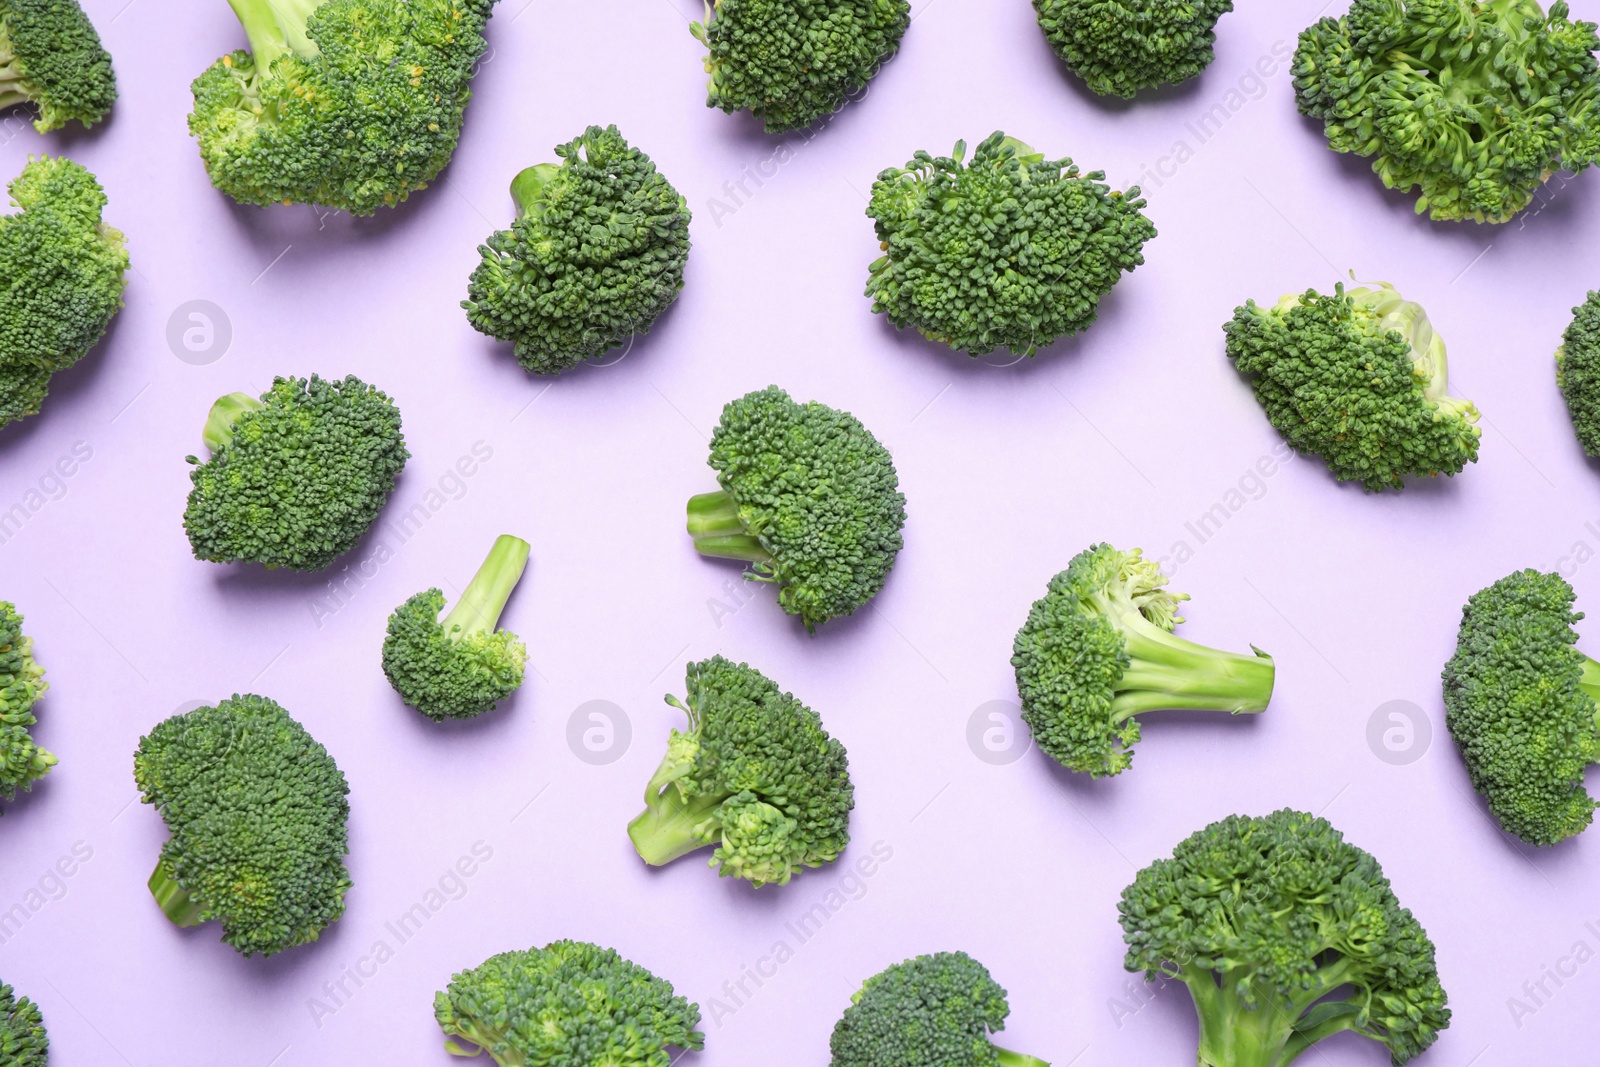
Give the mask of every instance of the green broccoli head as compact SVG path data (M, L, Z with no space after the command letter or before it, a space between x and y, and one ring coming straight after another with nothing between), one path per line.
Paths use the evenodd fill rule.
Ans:
M166 719L140 740L133 772L144 802L156 806L171 833L148 885L165 914L181 928L220 919L224 931L222 940L246 956L272 954L317 939L321 931L342 915L351 881L342 859L347 853L348 785L330 753L279 705L263 696L237 695L213 707L203 707Z
M1199 1067L1285 1067L1320 1040L1347 1030L1386 1045L1394 1065L1404 1064L1430 1047L1451 1019L1436 969L1433 943L1409 910L1401 908L1377 861L1320 818L1286 809L1260 818L1234 815L1205 827L1179 844L1170 859L1160 859L1140 871L1119 902L1129 971L1143 971L1147 980L1181 978L1192 994L1200 1023Z
M883 313L897 328L916 327L926 338L975 356L1003 347L1028 355L1062 337L1088 329L1096 320L1099 304L1121 277L1143 263L1142 246L1156 235L1137 187L1117 193L1104 184L1104 172L1081 173L1070 159L1051 160L997 131L978 146L970 162L964 164L965 142L957 142L952 157L935 157L922 150L903 168L883 170L874 184L867 214L873 218L884 255L871 265L866 290L876 313Z
M462 305L473 328L498 340L515 342L517 358L529 372L556 375L595 357L645 331L673 303L681 289L690 245L688 204L645 154L629 146L616 127L591 126L578 138L555 149L561 163L540 164L520 172L511 187L520 212L511 229L494 233L479 249L481 261L469 280L469 298Z
M1039 23L1057 56L1097 94L1131 98L1144 89L1187 81L1203 72L1214 60L1215 26L1222 15L1233 10L1233 0L1033 0Z
M709 49L704 65L710 76L707 105L731 113L746 109L762 120L768 132L777 133L806 128L839 109L865 86L896 52L911 20L908 0L707 0L707 20L692 25L692 33Z
M1224 327L1228 357L1250 379L1256 397L1270 422L1300 454L1320 455L1338 481L1360 481L1367 491L1400 490L1407 476L1453 475L1478 458L1480 412L1472 402L1447 395L1448 373L1445 346L1420 305L1405 300L1386 282L1374 289L1337 287L1331 296L1311 291L1286 296L1270 309L1248 301Z
M1038 746L1065 767L1097 778L1117 775L1131 764L1133 745L1142 737L1138 715L1157 710L1211 710L1234 714L1263 712L1269 705L1275 682L1275 662L1257 649L1251 656L1218 651L1174 636L1178 604L1189 597L1165 590L1166 576L1137 549L1127 553L1102 542L1081 552L1050 583L1046 595L1035 603L1015 640L1013 661L1023 715Z
M472 718L490 710L522 686L527 653L524 643L512 632L497 629L499 619L526 566L531 547L525 540L503 534L449 614L440 618L446 599L437 587L412 596L390 616L382 654L383 669L393 687L406 703L435 721Z
M1536 0L1354 0L1346 17L1324 18L1302 33L1292 70L1300 112L1323 121L1331 148L1373 158L1373 169L1389 189L1421 191L1415 209L1445 221L1506 222L1531 203L1537 189L1557 170L1580 171L1600 156L1600 71L1593 53L1600 45L1595 23L1570 21L1566 2L1553 3L1547 17Z
M775 385L727 403L711 440L709 464L715 471L722 491L694 496L688 503L687 527L701 555L745 561L753 566L748 577L778 585L779 604L811 630L828 619L851 614L881 590L903 542L905 511L892 456L855 417L815 402L800 405Z
M193 82L194 109L188 121L213 184L242 204L313 203L363 216L398 203L430 183L451 158L460 135L472 77L486 45L484 34L495 0L229 0L246 31L250 48L222 57Z
M105 119L118 95L111 58L102 45L100 37L77 0L0 0L0 110L28 103L40 111L34 125L43 134L74 120L87 127Z
M29 729L37 723L34 708L49 686L44 680L44 668L33 658L33 640L22 632L23 617L12 603L0 601L0 799L13 800L18 789L30 790L33 782L43 777L58 761L55 755L37 746Z
M221 397L212 408L203 436L211 457L205 464L190 455L192 484L183 521L195 558L214 562L253 562L305 571L323 570L356 545L374 523L409 455L401 430L401 413L387 395L350 375L341 380L278 378L259 400L239 392Z
M1045 1061L1001 1049L990 1042L990 1033L1002 1030L1010 1010L1006 994L982 964L960 951L924 955L896 964L865 981L836 1025L831 1038L831 1067L1049 1067Z
M1600 760L1600 665L1577 650L1574 626L1584 615L1573 611L1574 590L1561 576L1529 569L1511 574L1473 595L1464 608L1456 650L1442 672L1447 726L1462 755L1472 783L1505 830L1532 844L1548 847L1583 831L1591 824L1597 804L1585 789L1585 771Z
M688 731L673 730L664 759L645 789L646 809L629 824L629 835L642 859L657 867L712 844L718 845L709 862L722 875L746 879L755 885L786 884L801 867L817 867L837 859L849 842L848 819L855 802L845 748L826 733L818 715L757 670L718 656L687 666L687 701L668 696L666 701L688 714Z
M0 983L0 1063L10 1067L46 1067L48 1060L48 1037L40 1009L26 997L18 998L10 985Z
M102 223L102 211L108 201L95 176L78 164L64 158L32 157L8 188L18 212L0 217L0 260L6 264L8 283L0 293L0 426L39 412L53 374L73 366L99 342L122 303L129 260L122 233Z
M698 1006L675 994L672 984L606 947L564 939L541 948L497 954L474 969L454 974L446 991L435 994L435 1016L447 1038L465 1040L472 1049L447 1039L445 1048L451 1055L471 1057L486 1052L501 1067L554 1067L558 1065L614 1065L618 1067L668 1067L674 1060L668 1049L702 1050L704 1042Z
M1600 292L1590 292L1583 304L1573 309L1573 319L1565 331L1563 343L1556 351L1557 383L1563 395L1575 433L1586 454L1600 458Z

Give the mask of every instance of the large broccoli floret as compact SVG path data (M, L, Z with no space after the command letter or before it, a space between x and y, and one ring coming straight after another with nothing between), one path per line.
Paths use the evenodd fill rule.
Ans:
M855 802L845 749L824 730L819 716L754 668L718 657L688 665L686 702L669 695L666 701L688 714L688 732L673 729L665 757L645 789L646 809L629 824L629 835L642 859L658 867L704 847L718 845L709 862L723 876L741 877L757 885L786 884L801 867L817 867L837 859L849 842L848 821Z
M10 985L0 983L0 1063L8 1067L47 1067L49 1040L39 1007L25 997L18 998Z
M462 304L474 329L501 340L515 342L517 358L529 372L557 375L642 333L673 303L681 289L690 245L688 204L645 154L629 146L616 127L590 126L582 136L555 149L562 162L535 165L520 172L510 187L520 213L510 230L495 232L479 250L482 260L469 279L469 299Z
M966 144L958 141L951 157L935 157L921 150L904 167L883 170L873 187L867 214L873 218L884 255L871 265L866 293L897 328L914 327L930 339L976 356L1001 347L1029 355L1059 338L1087 330L1096 320L1099 304L1121 277L1143 263L1142 246L1156 235L1136 186L1121 194L1106 186L1104 172L1081 173L1070 159L1051 160L997 131L978 146L970 163L963 163Z
M749 578L777 584L779 603L787 613L799 616L809 631L828 619L853 613L880 591L903 543L904 501L890 452L853 416L816 402L798 404L779 388L774 385L727 403L711 440L709 464L716 472L721 491L693 496L687 506L687 527L701 555L750 562Z
M1557 382L1565 400L1575 433L1585 452L1591 457L1600 457L1600 292L1590 292L1583 304L1573 309L1573 319L1565 331L1563 343L1556 351Z
M184 522L195 558L215 562L253 562L305 571L322 570L356 545L377 518L409 456L401 430L401 413L387 395L354 377L329 381L313 375L309 380L279 377L259 400L239 392L222 397L212 406L203 437L211 458L204 463L189 455L192 482Z
M1472 783L1505 830L1534 845L1549 846L1583 831L1591 824L1597 804L1585 789L1585 771L1600 758L1600 665L1577 650L1574 624L1585 616L1572 610L1575 592L1561 576L1529 569L1511 574L1473 595L1464 608L1456 650L1442 672L1447 725L1464 759Z
M78 164L64 158L32 157L8 188L18 212L0 217L0 262L5 264L6 284L0 288L0 426L39 412L53 374L73 366L97 344L122 305L129 259L121 232L102 223L102 211L108 201L95 176Z
M347 851L347 781L329 753L279 705L265 697L236 695L214 707L204 707L166 719L140 741L133 771L144 802L156 806L171 833L148 884L166 917L182 928L220 919L224 941L244 955L271 954L317 939L321 931L342 915L351 881L343 861Z
M1222 15L1233 10L1233 0L1033 0L1040 24L1057 56L1097 94L1132 98L1139 90L1187 81L1203 72L1214 60L1215 26Z
M1225 326L1228 358L1250 379L1256 397L1270 422L1300 454L1319 455L1339 481L1359 480L1369 492L1403 488L1406 476L1456 474L1478 458L1479 411L1471 401L1445 395L1448 387L1446 348L1420 305L1405 300L1386 282L1374 289L1337 287L1331 296L1312 291L1284 296L1273 308L1263 308L1248 300Z
M1010 1010L1005 990L995 982L985 967L962 951L920 956L894 965L867 980L835 1026L831 1039L831 1067L1050 1067L1045 1061L999 1048L990 1041L990 1033L1002 1030Z
M1140 715L1157 710L1211 710L1235 714L1263 712L1269 705L1276 679L1273 658L1256 649L1253 656L1223 652L1176 637L1177 607L1188 595L1167 592L1159 565L1145 559L1139 549L1127 553L1101 543L1078 554L1050 583L1045 597L1035 602L1014 643L1013 663L1024 717L1038 746L1065 767L1098 778L1119 774L1131 764L1133 746L1141 737Z
M850 97L862 90L897 50L911 19L908 0L706 0L706 20L692 25L692 32L709 50L704 64L710 76L707 105L731 113L746 109L762 120L768 132L779 133L807 127L841 108Z
M390 616L382 654L383 670L401 699L431 719L471 718L493 709L498 701L508 698L523 683L527 649L516 634L496 628L507 601L523 575L531 548L526 540L503 534L450 613L440 620L446 598L438 587L413 595Z
M1292 70L1300 112L1323 121L1331 148L1373 158L1373 169L1390 189L1421 189L1415 210L1446 221L1506 222L1531 202L1538 188L1558 170L1580 171L1600 157L1600 74L1594 52L1600 45L1594 22L1570 21L1566 2L1553 3L1547 17L1536 0L1355 0L1343 19L1324 18L1302 33Z
M195 107L188 121L213 184L243 204L312 203L367 216L426 187L450 160L460 135L472 77L485 46L484 34L495 0L229 0L245 29L250 48L222 57L192 83Z
M23 617L12 603L0 601L0 799L13 800L18 789L31 790L32 783L47 774L58 761L55 755L37 746L30 729L38 722L33 709L49 687L44 680L44 668L33 658L33 640L22 632Z
M105 119L118 95L111 58L102 45L100 37L77 0L0 0L0 110L28 103L40 110L34 125L43 134L75 120L87 127Z
M1150 980L1179 978L1192 993L1200 1023L1199 1067L1285 1067L1318 1042L1342 1030L1358 1033L1386 1045L1394 1065L1404 1064L1430 1047L1451 1019L1436 969L1433 943L1409 910L1401 908L1377 861L1320 818L1286 809L1258 818L1232 816L1207 826L1179 844L1171 857L1146 866L1123 892L1119 909L1128 950L1125 966Z
M435 1016L448 1038L465 1040L471 1049L447 1039L445 1049L455 1056L475 1056L485 1051L501 1067L610 1067L668 1067L675 1059L667 1049L702 1050L704 1042L698 1006L675 994L672 984L609 949L588 943L564 940L539 948L494 955L476 968L454 975L446 991L435 994Z

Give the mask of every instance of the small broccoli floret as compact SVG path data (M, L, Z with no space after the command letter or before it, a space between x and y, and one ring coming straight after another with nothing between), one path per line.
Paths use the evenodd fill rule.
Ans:
M451 1055L470 1057L486 1052L501 1067L558 1067L605 1064L620 1067L668 1067L674 1060L668 1048L699 1051L705 1047L698 1006L675 994L672 984L606 947L564 939L541 948L497 954L475 968L454 975L446 991L435 994L435 1016L447 1038L465 1040L471 1049L447 1039L445 1048Z
M18 212L0 217L0 261L5 264L7 282L0 290L0 426L39 412L52 376L78 363L99 341L122 304L129 259L121 232L103 224L102 211L108 200L93 174L67 158L32 157L8 188Z
M87 127L105 119L118 95L111 58L102 45L100 37L77 0L0 0L0 110L31 103L40 113L34 124L39 133L49 132L75 120Z
M47 774L58 761L56 756L36 745L29 729L37 723L34 708L49 687L44 680L44 668L33 658L33 640L22 632L23 617L12 603L0 601L0 799L13 800L18 789L31 790L32 783Z
M1528 569L1512 574L1471 596L1464 609L1456 651L1443 670L1443 689L1447 726L1463 757L1473 785L1504 829L1531 844L1547 847L1586 830L1598 805L1585 789L1585 771L1600 760L1600 665L1577 650L1574 624L1585 616L1571 610L1576 593L1562 576Z
M688 714L688 731L672 730L666 755L645 789L646 809L629 824L629 835L642 859L656 867L705 847L718 845L709 862L722 876L741 877L757 885L786 884L801 867L817 867L836 859L849 843L848 820L855 803L845 748L825 732L818 715L756 670L718 656L687 666L687 701L668 696L667 702Z
M332 381L313 376L309 380L279 377L259 400L241 392L224 396L213 405L202 437L211 454L205 463L190 455L192 484L184 522L195 558L214 562L253 562L305 571L323 570L358 543L376 520L410 454L401 431L401 413L387 395L352 376Z
M1050 1067L1045 1061L999 1048L990 1042L990 1033L1002 1031L1010 1009L1004 989L995 982L985 967L962 951L920 956L894 965L865 981L836 1025L831 1038L831 1067Z
M1263 308L1249 300L1224 327L1228 355L1238 370L1249 377L1257 399L1273 427L1302 455L1320 455L1338 481L1360 481L1367 491L1401 490L1408 475L1453 475L1478 458L1480 412L1472 402L1448 395L1447 350L1420 305L1405 300L1391 285L1345 290L1342 284L1326 297L1312 290L1283 297L1275 307Z
M1557 383L1563 395L1575 433L1586 454L1600 458L1600 292L1590 292L1583 304L1573 309L1573 319L1565 331L1563 343L1556 351Z
M1046 596L1035 602L1014 643L1013 663L1024 717L1038 746L1065 767L1098 778L1119 774L1131 764L1133 746L1141 737L1140 715L1157 710L1212 710L1235 714L1263 712L1269 705L1276 679L1273 659L1257 649L1252 656L1223 652L1173 636L1174 627L1185 620L1175 612L1187 595L1167 592L1160 566L1143 558L1141 550L1124 552L1102 542L1081 552L1050 582Z
M525 644L512 632L497 629L499 619L526 566L531 547L525 540L503 534L450 613L440 620L446 598L438 587L413 595L390 616L382 657L383 669L392 686L407 704L434 720L473 718L490 710L521 687L527 655Z
M47 1067L49 1040L39 1007L25 997L18 998L10 985L0 983L0 1063L8 1067Z
M171 833L148 884L166 916L181 928L220 919L224 941L244 955L271 955L318 938L321 931L342 915L351 881L342 859L347 854L348 786L334 759L280 706L266 697L236 695L214 707L204 707L166 719L140 741L133 771L144 802L156 806Z
M1222 15L1233 10L1233 0L1033 0L1040 25L1057 56L1097 94L1132 98L1139 90L1187 81L1203 72L1214 61L1215 26Z
M866 85L895 53L911 20L908 0L707 0L705 21L691 25L692 32L709 50L704 66L710 76L707 105L731 113L746 109L762 120L768 133L779 133L808 127L835 112Z
M809 631L828 619L851 614L880 591L903 543L904 503L891 455L855 417L815 402L797 404L781 389L773 385L728 403L712 436L709 463L723 489L689 499L686 526L701 555L751 563L749 578L778 585L778 601L787 613L799 616Z
M1452 1017L1436 971L1434 945L1410 911L1400 906L1377 861L1320 818L1286 809L1258 818L1235 815L1209 825L1178 844L1171 858L1158 860L1140 871L1119 902L1129 971L1143 971L1147 980L1181 978L1192 994L1200 1023L1199 1067L1285 1067L1318 1042L1343 1030L1358 1033L1386 1045L1394 1065L1404 1064L1430 1047Z
M500 340L515 342L517 358L529 372L556 375L644 333L674 301L681 289L690 245L688 204L645 154L629 146L616 127L591 126L580 137L555 149L562 162L541 164L521 171L510 187L520 213L510 230L495 232L479 250L481 261L469 280L469 298L462 304L474 329Z
M929 339L975 356L1003 347L1030 356L1041 346L1088 329L1096 320L1099 303L1123 276L1143 263L1142 246L1156 235L1136 186L1121 194L1106 186L1104 172L1081 173L1070 159L1051 160L997 131L979 145L969 163L964 164L965 142L957 142L952 157L935 157L921 150L904 167L884 170L873 186L867 214L873 218L884 255L871 265L866 290L876 311L899 328L914 327Z
M193 82L194 109L188 122L214 186L246 204L313 203L363 216L406 200L411 193L425 188L451 159L460 135L472 77L486 45L483 35L496 0L228 0L246 31L250 47L220 58Z
M1567 2L1553 3L1547 17L1536 0L1354 0L1343 19L1324 18L1301 34L1292 70L1300 112L1323 121L1330 148L1373 158L1372 167L1389 189L1421 191L1415 208L1437 220L1502 223L1530 204L1538 188L1558 170L1580 171L1600 157L1600 73L1594 53L1600 46L1594 22L1570 21Z

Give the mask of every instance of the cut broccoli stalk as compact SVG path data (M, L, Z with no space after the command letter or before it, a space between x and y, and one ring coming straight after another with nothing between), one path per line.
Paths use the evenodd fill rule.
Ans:
M461 597L439 624L456 642L473 635L494 633L508 600L524 573L530 554L529 542L512 535L501 535Z
M720 806L729 799L730 794L706 794L697 796L691 801L685 801L678 790L669 788L664 791L647 794L647 809L628 824L628 833L642 859L651 866L663 866L713 843L694 831L706 819L714 815Z
M177 880L165 860L160 860L147 884L160 908L174 924L182 928L197 926L203 922L203 908Z
M725 490L692 496L688 503L687 529L694 541L696 550L704 556L767 564L773 562L773 557L756 537L749 534L740 516L738 503Z
M318 56L319 49L306 33L307 19L327 0L228 0L244 29L259 72L266 72L279 56L291 53L307 58Z
M234 426L245 413L264 409L266 405L258 399L242 392L235 392L219 398L211 408L202 435L204 443L213 455L232 444Z
M1179 973L1193 995L1199 1020L1198 1062L1205 1067L1285 1067L1316 1043L1346 1029L1363 1033L1362 1004L1348 1000L1316 1002L1359 976L1359 970L1340 959L1321 968L1308 989L1283 1002L1271 1002L1263 991L1256 990L1258 1005L1250 1007L1235 984L1225 979L1220 985L1211 970L1192 964Z
M1112 705L1112 721L1121 722L1148 711L1165 710L1225 711L1236 714L1255 714L1266 710L1274 689L1275 667L1271 657L1252 646L1253 655L1226 652L1182 639L1145 620L1138 612L1131 612L1119 622L1131 663L1118 681Z
M1003 1048L995 1047L997 1062L1002 1067L1050 1067L1047 1061L1028 1055L1013 1052Z
M563 166L559 163L543 163L523 169L512 181L511 193L522 218L532 218L544 214L547 186L561 173Z

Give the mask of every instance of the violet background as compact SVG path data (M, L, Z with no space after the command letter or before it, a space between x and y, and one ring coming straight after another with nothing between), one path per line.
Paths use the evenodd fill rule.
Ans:
M0 546L0 572L50 673L37 736L62 764L0 820L0 910L45 901L0 947L0 976L43 1006L59 1065L446 1063L430 1002L452 973L497 952L569 937L602 941L670 979L707 1013L708 1049L685 1064L825 1063L830 1028L862 979L907 955L961 947L982 959L1012 994L1005 1045L1063 1064L1192 1063L1195 1023L1182 988L1130 1001L1114 903L1134 872L1211 819L1291 805L1323 814L1375 855L1433 937L1456 1021L1422 1063L1476 1067L1592 1059L1600 965L1584 965L1520 1024L1507 1002L1581 943L1600 948L1597 835L1539 852L1503 837L1472 793L1444 728L1438 681L1466 595L1516 567L1562 568L1591 609L1600 596L1600 470L1581 456L1554 385L1551 355L1572 308L1600 278L1600 176L1553 183L1537 211L1500 228L1428 223L1296 113L1284 57L1323 0L1245 0L1221 22L1217 61L1199 82L1127 105L1090 98L1049 53L1026 0L919 0L900 57L816 136L775 137L704 106L697 0L502 0L457 158L433 188L373 220L239 207L210 187L185 126L190 78L244 37L221 0L85 0L116 60L123 96L105 128L43 137L7 119L0 173L14 175L30 152L66 152L99 174L134 258L126 306L101 348L57 382L43 414L0 434L0 509L43 502ZM1160 233L1089 332L1015 366L949 354L874 317L860 291L876 246L863 198L879 169L999 128L1145 192ZM317 943L269 960L239 958L211 926L180 932L162 917L143 886L166 834L156 813L135 802L130 753L160 718L244 690L280 700L336 755L353 788L350 909ZM968 727L991 701L1015 707L1009 644L1030 603L1075 552L1099 539L1165 556L1188 544L1173 586L1194 595L1184 636L1221 647L1269 649L1280 667L1273 709L1253 722L1177 715L1148 728L1130 773L1096 784L1069 776L1036 751L1004 766L978 758ZM528 376L457 309L481 239L511 220L510 177L592 123L616 122L686 195L695 213L689 278L679 304L619 362L546 382ZM1484 410L1482 460L1459 477L1380 497L1334 483L1314 458L1252 470L1280 444L1223 354L1220 325L1242 300L1335 283L1352 270L1423 302L1451 347L1451 387ZM407 542L380 531L345 563L392 554L330 612L330 578L196 563L180 528L188 468L211 399L310 372L360 375L398 398L413 456L384 522L439 493L439 508ZM905 552L873 605L811 638L758 587L748 604L725 591L737 568L697 558L681 528L684 499L711 486L704 441L728 398L771 383L854 412L893 450L910 507ZM687 859L657 873L636 860L624 832L676 717L660 697L682 689L682 663L718 652L756 664L817 709L849 750L858 791L853 846L840 864L758 892ZM504 620L531 648L529 681L508 708L467 726L435 727L398 703L377 665L386 614L418 588L460 589L501 531L531 540L534 560ZM214 301L232 327L231 346L206 366L176 358L168 321L189 300ZM568 741L570 719L592 700L623 709L633 740L614 762L594 766ZM405 945L387 929L481 841L493 854ZM1397 699L1433 738L1398 766L1369 741L1369 719ZM1321 1044L1308 1062L1377 1067L1383 1049L1348 1035ZM323 991L383 940L395 953L340 1004ZM794 952L749 998L724 991L782 942ZM737 204L725 187L772 158L774 173ZM826 923L804 944L785 924L832 903ZM46 875L76 845L93 856L61 883ZM493 456L457 483L449 472L478 443ZM1219 503L1228 518L1203 541L1188 526ZM74 448L93 452L66 480L46 477ZM850 881L875 844L893 857Z

